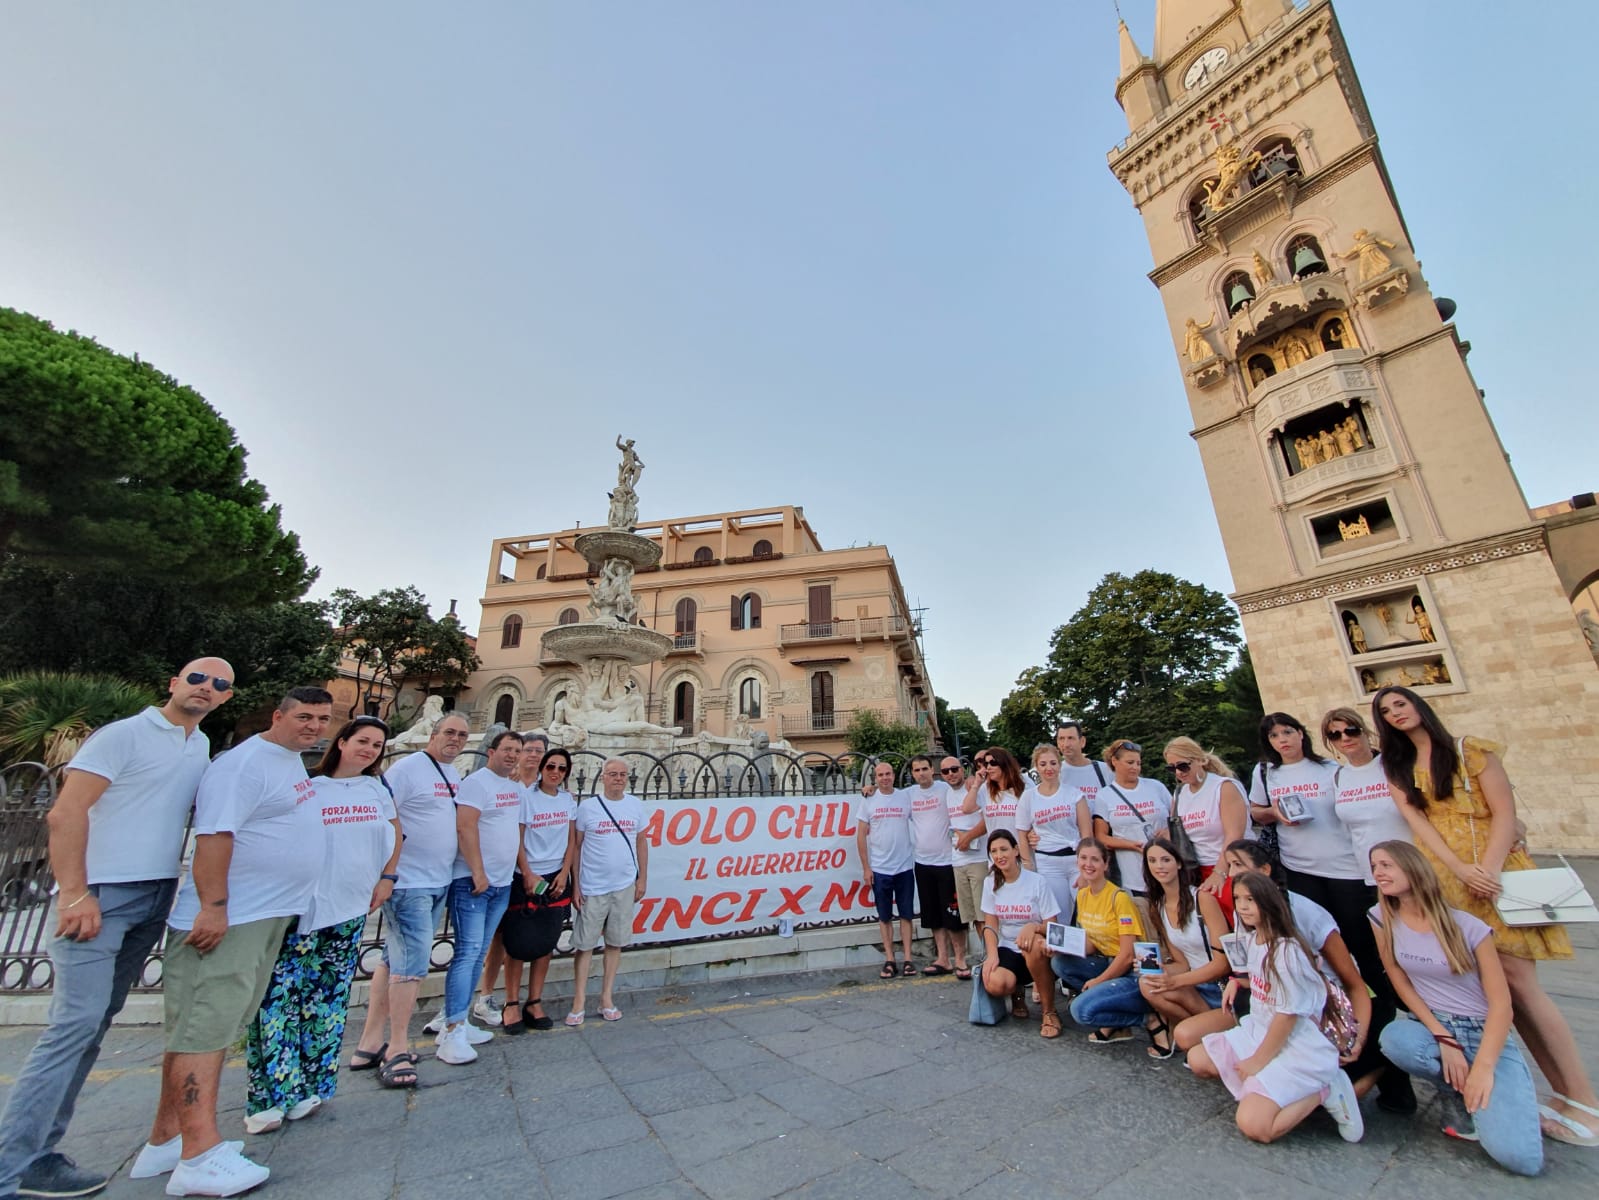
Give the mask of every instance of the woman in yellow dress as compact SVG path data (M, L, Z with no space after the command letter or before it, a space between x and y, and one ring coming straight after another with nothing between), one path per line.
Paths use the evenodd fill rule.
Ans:
M1447 903L1488 923L1512 993L1515 1027L1554 1091L1551 1104L1541 1107L1545 1135L1574 1145L1599 1146L1599 1105L1567 1021L1537 980L1536 961L1574 956L1567 932L1561 925L1508 927L1495 907L1502 872L1533 869L1536 865L1519 841L1514 797L1500 757L1503 748L1495 742L1465 736L1458 744L1426 701L1407 688L1390 684L1373 695L1373 718L1380 737L1381 757L1394 799L1417 844L1435 868Z

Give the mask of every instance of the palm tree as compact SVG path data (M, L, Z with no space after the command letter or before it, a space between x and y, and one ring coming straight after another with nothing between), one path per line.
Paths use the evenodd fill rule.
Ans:
M113 677L57 672L29 672L0 677L0 762L41 761L52 767L66 763L95 729L138 712L156 699L147 688Z

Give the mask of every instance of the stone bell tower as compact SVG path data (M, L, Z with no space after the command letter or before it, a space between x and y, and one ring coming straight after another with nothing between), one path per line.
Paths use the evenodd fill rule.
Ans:
M1599 675L1472 376L1449 301L1436 299L1423 278L1331 0L1157 0L1153 55L1143 56L1123 23L1116 97L1129 119L1130 136L1109 154L1109 165L1143 217L1199 448L1233 577L1246 635L1267 707L1293 712L1314 729L1327 708L1364 701L1382 683L1405 683L1430 699L1453 729L1507 742L1508 761L1537 847L1599 848Z

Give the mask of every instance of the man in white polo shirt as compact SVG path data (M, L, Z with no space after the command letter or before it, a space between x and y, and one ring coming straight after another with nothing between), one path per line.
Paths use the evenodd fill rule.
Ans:
M172 912L163 976L165 1047L160 1101L150 1138L128 1173L136 1179L172 1172L165 1191L170 1195L234 1195L267 1180L269 1170L241 1155L238 1142L223 1142L217 1126L218 1087L226 1049L242 1037L262 1000L288 926L311 903L323 861L321 812L300 756L323 738L332 714L332 695L318 686L291 689L273 713L271 728L220 756L202 777L195 804L193 860Z
M581 801L576 812L577 869L571 884L574 914L574 994L565 1025L580 1026L584 1021L589 969L594 949L604 942L600 1015L607 1021L621 1020L622 1013L614 1005L613 990L622 948L630 942L636 902L646 893L649 848L643 836L644 814L642 801L626 792L630 768L624 759L609 759L601 769L601 793Z
M201 658L187 664L169 682L170 700L98 730L70 762L61 791L48 815L50 863L58 886L56 936L50 947L54 984L48 1024L16 1079L0 1128L0 1196L60 1197L90 1195L106 1186L107 1178L81 1169L54 1149L67 1129L79 1092L97 1058L104 1035L163 930L176 887L185 830L198 784L210 759L208 739L197 730L201 720L232 694L233 669L221 658Z

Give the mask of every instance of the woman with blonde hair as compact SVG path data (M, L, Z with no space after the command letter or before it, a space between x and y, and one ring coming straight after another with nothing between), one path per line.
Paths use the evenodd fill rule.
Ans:
M1509 927L1493 905L1502 888L1500 873L1531 869L1536 865L1519 841L1514 794L1500 758L1502 745L1466 735L1457 742L1426 701L1408 688L1389 684L1374 693L1372 704L1387 779L1418 847L1433 865L1448 905L1475 916L1491 929L1512 997L1516 1028L1553 1091L1553 1103L1543 1108L1545 1135L1574 1145L1599 1147L1599 1105L1568 1022L1537 980L1536 961L1573 957L1568 931L1558 924Z
M1420 852L1406 840L1377 843L1369 853L1380 899L1370 911L1378 948L1398 996L1413 1014L1389 1024L1381 1033L1381 1047L1391 1061L1437 1084L1446 1109L1445 1135L1479 1142L1492 1159L1516 1174L1537 1175L1543 1163L1535 1089L1527 1067L1509 1034L1512 1022L1511 994L1488 925L1470 914L1448 906L1437 875Z
M1166 832L1171 813L1170 798L1161 783L1141 777L1142 746L1127 739L1117 739L1105 748L1102 758L1112 771L1112 778L1099 788L1091 805L1094 838L1114 852L1120 885L1141 900L1147 891L1142 858L1143 849L1156 835Z
M1166 743L1163 757L1178 781L1173 800L1173 815L1195 849L1202 890L1218 896L1227 878L1226 870L1218 870L1226 846L1250 835L1251 828L1245 795L1228 765L1193 739L1182 735Z
M1369 851L1380 842L1395 840L1412 841L1408 825L1393 798L1380 755L1375 753L1372 734L1367 730L1362 715L1350 707L1336 707L1324 714L1320 726L1321 740L1330 753L1343 761L1334 771L1335 817L1346 829L1355 849L1358 863L1368 884L1374 884L1369 862Z

